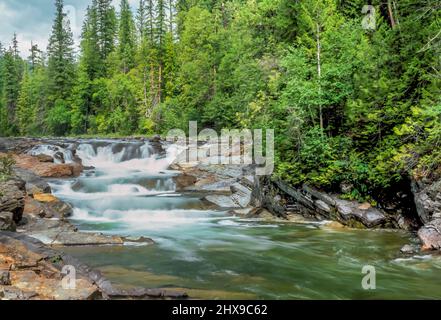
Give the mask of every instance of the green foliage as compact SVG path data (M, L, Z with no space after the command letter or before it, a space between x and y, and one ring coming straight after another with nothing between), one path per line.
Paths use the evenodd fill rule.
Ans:
M61 136L67 132L69 132L71 120L69 107L66 101L61 99L55 101L55 106L48 112L46 120L47 126L50 134L57 136Z
M11 177L13 173L13 166L15 165L15 161L12 156L12 155L7 154L9 155L1 155L0 158L0 181L4 181Z
M55 0L56 12L46 63L36 47L32 47L30 60L26 62L19 57L16 36L9 50L0 49L0 135L75 134L123 135L164 133L173 128L188 129L188 121L199 121L199 128L273 128L276 133L276 176L296 185L306 184L337 191L344 184L347 198L373 201L375 191L392 186L411 174L430 176L441 175L441 78L440 11L436 1L419 2L403 0L389 12L387 2L371 1L375 9L376 30L363 30L361 22L364 17L361 9L366 3L360 0L228 0L140 0L137 13L133 13L127 0L121 0L118 14L110 0L92 0L84 22L78 61L73 57L72 36L63 11L63 1Z

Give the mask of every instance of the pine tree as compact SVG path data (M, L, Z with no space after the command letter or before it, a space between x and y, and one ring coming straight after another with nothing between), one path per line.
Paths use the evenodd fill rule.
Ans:
M38 65L42 64L43 60L42 55L42 51L39 49L37 44L34 45L31 41L30 55L28 58L28 60L30 64L31 71L34 71Z
M120 16L119 27L119 37L118 48L119 58L121 62L121 68L123 73L127 73L131 69L134 67L135 51L135 30L133 18L131 9L129 5L128 0L121 0Z
M99 51L102 61L106 61L109 55L114 51L115 45L115 41L117 30L117 22L115 10L112 4L112 0L93 0L92 6L96 10L97 28Z
M11 48L4 54L3 61L3 75L4 79L3 88L3 102L4 110L2 113L2 125L3 129L7 135L15 135L17 132L16 115L20 86L20 73L19 69L18 62L15 57L15 52L13 48Z
M50 91L49 92L51 100L54 101L58 99L67 99L70 95L74 80L75 70L74 65L73 36L70 27L69 21L63 11L64 7L63 0L55 0L56 14L48 47L48 74Z

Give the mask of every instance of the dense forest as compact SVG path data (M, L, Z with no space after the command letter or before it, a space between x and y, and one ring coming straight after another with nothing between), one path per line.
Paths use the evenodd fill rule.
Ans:
M13 35L11 43L0 45L0 136L124 135L164 133L173 128L187 129L189 120L199 121L199 128L274 128L276 135L276 176L296 185L306 182L324 188L336 188L349 183L348 197L368 199L373 191L393 186L412 171L427 175L437 173L441 159L441 1L435 0L140 0L137 10L131 9L127 0L121 0L119 8L113 8L111 0L92 0L83 25L80 49L76 48L62 0L56 0L54 20L47 50L31 45L28 60L18 51L17 37Z

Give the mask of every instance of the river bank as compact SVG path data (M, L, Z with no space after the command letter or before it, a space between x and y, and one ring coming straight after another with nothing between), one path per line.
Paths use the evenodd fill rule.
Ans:
M123 263L117 255L122 254L130 261L137 257L153 254L163 264L157 265L162 269L177 257L160 248L169 248L170 235L163 228L180 228L181 246L188 242L190 234L210 245L210 251L197 253L202 256L213 250L216 241L231 241L231 236L258 240L255 249L248 247L252 242L235 245L249 253L268 241L269 233L256 233L256 230L283 230L284 246L300 245L303 240L299 238L291 244L292 227L283 225L293 223L295 231L309 239L308 229L328 230L325 237L333 235L344 245L346 236L359 237L351 228L399 228L415 233L421 224L400 213L340 199L337 195L328 195L305 185L300 191L284 184L255 177L251 166L219 166L195 164L183 166L168 159L160 140L86 140L2 139L0 152L13 152L16 162L15 173L17 177L5 183L4 190L15 190L6 196L16 207L1 208L13 214L3 220L4 229L18 231L14 233L0 231L5 245L2 255L3 261L12 261L17 254L9 251L19 240L25 248L30 247L29 243L58 252L67 251L110 275L112 279L132 285L117 290L103 276L91 277L89 272L79 273L88 284L80 287L91 288L82 293L47 293L48 288L30 296L24 292L16 298L66 299L129 298L182 298L186 296L184 288L191 293L212 298L234 296L233 292L217 293L211 297L207 289L196 291L194 285L170 276L160 278L122 267L103 268L101 262L111 259L112 263ZM420 246L416 238L407 232L394 240L395 259L419 260ZM19 292L26 282L37 284L41 277L17 277L12 262L3 267L5 277L3 292ZM437 216L425 210L427 224L418 231L424 250L436 248L437 230L430 225ZM54 270L49 279L62 279L60 266L74 258L65 254L61 263L48 265ZM201 258L187 252L181 263L180 269L185 270L187 261L191 266ZM34 264L31 269L24 269L34 275L46 274L46 265ZM375 237L388 238L388 233L367 232L363 237L375 241ZM137 282L149 287L157 282L161 289L136 289ZM263 274L259 271L259 278L241 278L241 282L261 282ZM290 253L276 252L267 255L278 260ZM35 260L48 262L56 254L52 252ZM211 254L203 259L213 263L217 260ZM56 282L44 281L50 287L57 286ZM164 281L174 283L165 290ZM139 266L142 262L135 259L133 264ZM173 246L180 247L179 242L174 241ZM224 244L216 250L226 250ZM230 255L236 251L229 246ZM304 255L303 260L307 261L311 258ZM155 260L150 268L156 269ZM207 233L217 229L217 234ZM181 274L176 269L171 274ZM316 234L318 240L324 235ZM115 223L122 225L115 229ZM268 293L276 289L266 289Z

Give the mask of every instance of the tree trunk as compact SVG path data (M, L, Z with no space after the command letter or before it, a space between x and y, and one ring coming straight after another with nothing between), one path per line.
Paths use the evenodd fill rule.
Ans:
M390 23L392 28L395 28L396 23L394 17L392 4L392 0L388 0L387 3L389 17Z

